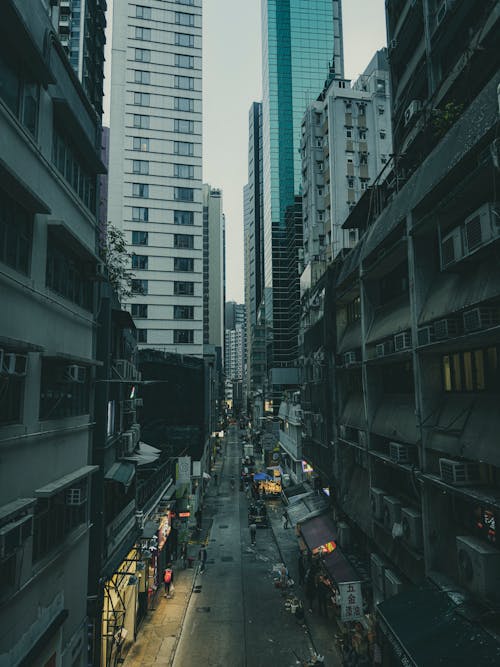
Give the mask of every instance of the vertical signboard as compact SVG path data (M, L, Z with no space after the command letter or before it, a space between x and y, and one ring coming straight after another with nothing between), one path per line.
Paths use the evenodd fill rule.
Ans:
M341 611L341 621L352 621L361 619L363 616L363 605L361 587L361 582L349 582L339 584Z
M177 467L176 486L177 488L182 485L189 484L191 477L191 457L189 456L178 457Z

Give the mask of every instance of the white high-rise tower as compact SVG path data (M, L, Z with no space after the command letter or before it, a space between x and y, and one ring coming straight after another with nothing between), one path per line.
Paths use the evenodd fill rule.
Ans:
M129 0L119 0L114 3L112 40L109 191L108 220L124 230L128 249L132 254L132 269L135 275L129 307L137 327L140 347L203 356L203 230L202 205L202 0L140 0L140 4Z

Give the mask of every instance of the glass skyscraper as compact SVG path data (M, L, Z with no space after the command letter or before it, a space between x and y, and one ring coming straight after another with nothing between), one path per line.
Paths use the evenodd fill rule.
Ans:
M294 206L294 196L300 194L301 173L300 136L302 119L306 108L320 93L334 57L334 28L340 7L340 0L262 0L263 93L264 268L265 290L265 310L270 332L269 338L270 382L279 391L280 385L294 384L294 373L289 370L294 361L289 358L289 338L286 334L288 301L287 266L287 254L286 209Z

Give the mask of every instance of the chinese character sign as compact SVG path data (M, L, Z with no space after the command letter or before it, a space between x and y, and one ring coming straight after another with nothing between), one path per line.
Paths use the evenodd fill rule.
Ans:
M181 484L185 484L189 483L191 476L191 458L188 456L184 457L179 457L177 465L177 480L176 478L177 487Z
M359 582L339 583L341 611L341 621L352 621L361 619L363 616L363 605L361 589L361 583Z

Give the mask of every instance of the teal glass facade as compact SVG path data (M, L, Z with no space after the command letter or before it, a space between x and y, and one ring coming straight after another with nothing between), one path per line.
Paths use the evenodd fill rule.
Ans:
M285 220L287 208L294 206L294 196L300 194L301 176L301 163L300 148L302 119L308 104L317 98L321 91L334 55L334 0L262 0L263 128L264 234L265 313L272 333L271 365L277 367L289 364L291 360L287 355L286 317L289 306L286 273L286 252L287 240Z

